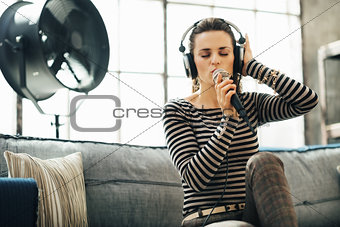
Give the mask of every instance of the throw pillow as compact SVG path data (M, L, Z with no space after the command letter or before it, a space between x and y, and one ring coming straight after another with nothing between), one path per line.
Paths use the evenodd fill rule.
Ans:
M74 153L64 157L44 160L34 157L24 153L13 153L5 150L4 154L7 164L9 177L26 178L33 178L36 180L39 190L38 226L87 226L87 215L85 189L84 183L82 159L80 152Z

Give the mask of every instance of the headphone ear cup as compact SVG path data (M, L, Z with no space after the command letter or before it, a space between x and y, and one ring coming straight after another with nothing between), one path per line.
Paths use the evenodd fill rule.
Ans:
M242 63L242 59L240 59L240 46L235 46L234 51L234 56L233 73L234 75L238 73L241 73Z
M191 53L190 53L183 55L183 60L186 73L187 77L192 78L190 79L195 79L197 76L197 70L193 57Z

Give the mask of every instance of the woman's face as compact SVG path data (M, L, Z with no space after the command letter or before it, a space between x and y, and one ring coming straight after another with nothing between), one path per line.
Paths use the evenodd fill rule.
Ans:
M201 84L205 83L210 85L214 83L212 77L214 70L221 68L225 70L231 74L233 73L233 68L234 56L233 49L232 40L229 34L224 31L208 31L199 34L195 36L194 55L194 59L197 69Z

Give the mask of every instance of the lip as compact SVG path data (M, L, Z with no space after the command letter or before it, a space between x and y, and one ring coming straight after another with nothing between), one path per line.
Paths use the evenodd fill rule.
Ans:
M214 72L215 70L216 72L217 68L216 68L210 72L213 74Z

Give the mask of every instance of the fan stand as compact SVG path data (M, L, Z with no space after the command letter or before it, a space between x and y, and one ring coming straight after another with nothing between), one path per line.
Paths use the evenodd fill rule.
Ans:
M25 40L23 36L22 35L16 37L16 42L15 44L11 42L7 39L4 40L4 42L11 46L13 52L19 54L19 63L20 83L20 87L25 96L29 98L41 114L48 115L50 114L45 113L40 106L30 90L28 89L26 81L26 72L25 51L25 43L24 45ZM59 138L59 127L65 124L60 124L59 119L60 115L54 115L55 117L55 122L50 125L55 126L56 132L56 138Z
M51 126L55 126L56 132L56 138L59 138L59 127L65 124L61 124L59 123L59 119L60 115L54 115L55 117L55 121L53 124L51 121Z

